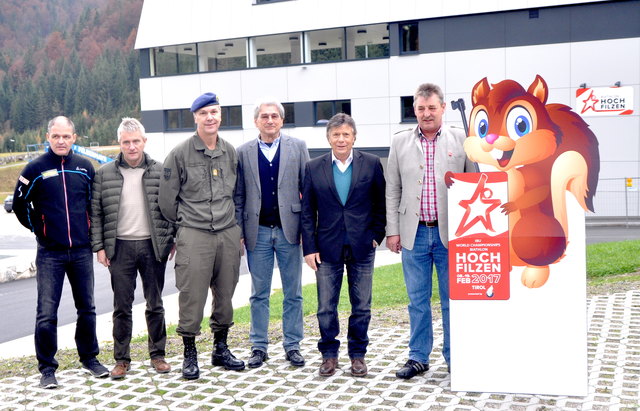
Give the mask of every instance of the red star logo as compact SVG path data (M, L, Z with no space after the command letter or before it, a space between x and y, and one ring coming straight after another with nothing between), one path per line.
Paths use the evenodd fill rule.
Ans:
M581 111L581 114L585 113L586 111L590 109L595 112L596 111L595 104L599 102L599 99L596 99L594 95L593 90L591 90L589 97L585 100L583 100L584 105Z
M493 194L491 189L485 188L485 184L488 178L486 174L482 174L475 191L470 199L460 201L459 205L466 209L465 213L455 234L458 238L478 222L481 222L487 230L494 231L490 216L491 211L498 207L501 203L500 199L491 199ZM473 207L474 211L474 217L470 219Z

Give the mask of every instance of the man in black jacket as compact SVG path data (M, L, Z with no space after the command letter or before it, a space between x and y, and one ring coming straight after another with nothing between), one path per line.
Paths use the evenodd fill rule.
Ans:
M35 233L38 242L36 262L37 274L37 311L35 331L35 344L39 370L42 374L40 384L44 388L56 388L58 384L55 375L58 363L55 359L57 348L57 313L66 273L71 286L78 315L76 325L75 339L81 363L95 377L107 377L108 371L96 358L99 352L96 331L93 260L89 236L89 218L91 186L95 171L89 161L73 153L71 149L76 139L74 124L68 118L60 116L49 121L46 137L50 145L47 152L29 163L19 176L14 195L13 209L21 224Z
M348 327L348 352L351 362L351 375L359 377L365 377L368 371L365 360L368 343L368 328L371 316L372 278L376 248L385 237L386 212L385 203L385 181L380 160L377 156L353 149L357 131L355 123L348 114L338 113L330 119L326 126L331 152L310 161L306 166L302 200L302 241L305 261L316 273L318 301L317 315L321 336L317 346L323 358L319 371L320 376L328 377L334 374L338 365L340 341L336 338L340 332L337 309L344 270L346 265L351 311Z
M99 262L109 269L114 297L113 328L115 366L110 373L111 379L123 379L130 367L130 342L132 334L132 309L137 273L139 272L147 305L145 313L148 332L148 343L151 366L159 373L168 373L171 366L165 361L166 329L162 297L167 259L169 255L173 256L173 224L164 219L158 206L158 195L163 166L144 153L146 140L144 126L135 118L123 118L117 132L121 152L116 161L107 164L98 170L93 187L91 214L91 244Z

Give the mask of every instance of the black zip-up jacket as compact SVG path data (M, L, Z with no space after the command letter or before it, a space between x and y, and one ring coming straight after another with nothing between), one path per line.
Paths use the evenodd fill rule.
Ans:
M17 182L14 194L13 210L21 223L35 233L38 243L45 248L62 250L71 248L90 247L89 231L90 225L91 187L95 172L91 163L86 159L70 151L67 156L59 156L50 150L33 160L24 168Z

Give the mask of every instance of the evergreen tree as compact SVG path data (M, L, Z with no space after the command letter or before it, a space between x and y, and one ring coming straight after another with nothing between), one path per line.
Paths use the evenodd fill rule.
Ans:
M66 85L65 90L62 99L62 103L63 111L69 116L76 112L75 108L76 82L75 80L68 78L65 80Z
M77 113L77 109L84 108L90 113L94 112L95 106L95 101L92 95L92 87L87 70L83 67L81 67L76 84L76 88L74 96L74 106L76 111L68 114L73 114Z
M78 129L78 135L88 135L86 142L97 141L101 144L115 143L115 131L122 115L139 117L139 55L132 47L143 0L84 0L80 2L73 0L44 1L36 0L12 0L0 8L0 132L3 136L12 135L15 150L24 150L28 145L44 142L44 127L49 119L57 115L66 115L73 119ZM0 143L0 151L9 147Z

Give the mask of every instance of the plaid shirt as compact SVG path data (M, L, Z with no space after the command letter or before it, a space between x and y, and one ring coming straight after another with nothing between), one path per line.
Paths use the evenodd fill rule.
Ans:
M436 192L435 169L435 162L436 144L442 130L438 131L433 139L427 139L418 127L421 146L426 159L422 184L422 189L420 213L420 221L432 221L437 220L438 216L437 211Z

